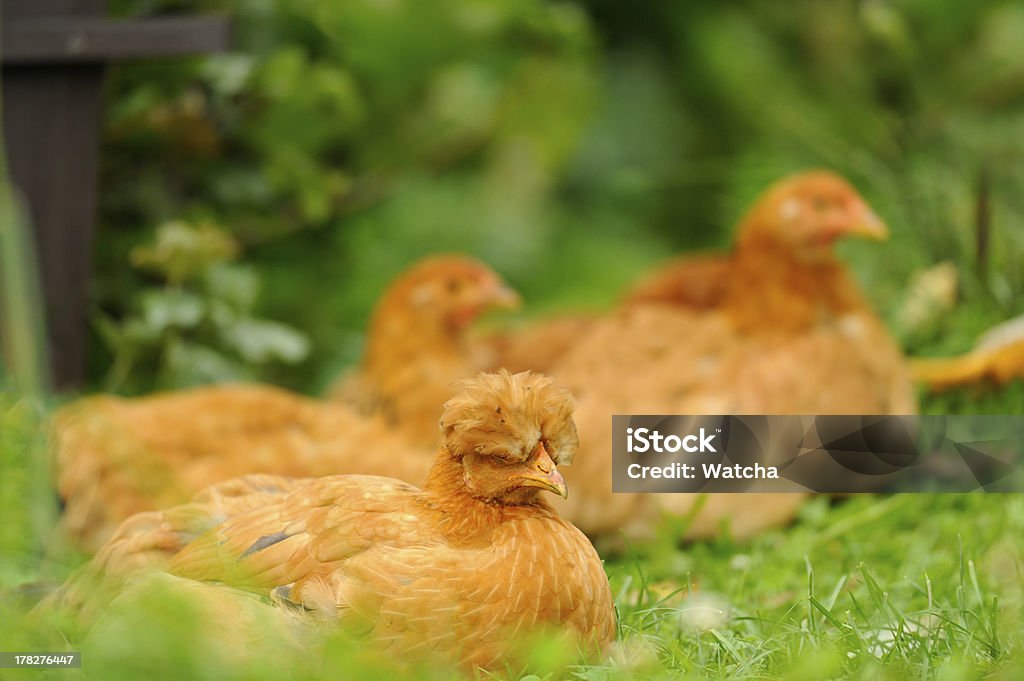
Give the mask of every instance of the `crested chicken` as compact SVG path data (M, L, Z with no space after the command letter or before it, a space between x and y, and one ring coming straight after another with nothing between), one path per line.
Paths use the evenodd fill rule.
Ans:
M818 171L788 177L768 189L740 224L732 252L717 262L702 257L697 271L719 273L723 278L705 287L702 300L690 300L666 284L658 298L647 285L645 300L634 299L620 310L594 322L549 371L577 394L583 466L574 471L574 496L561 510L589 534L644 530L658 513L693 514L688 537L712 536L727 522L736 537L746 536L790 519L802 498L798 495L719 495L704 497L682 494L636 495L611 493L611 414L914 414L917 408L907 368L899 348L862 296L846 267L834 256L833 243L841 237L884 238L888 230L847 182L832 173ZM661 283L685 281L687 275L672 271Z
M1024 316L1019 316L992 327L981 336L972 350L960 356L945 358L915 358L911 360L911 368L915 380L925 384L935 392L988 380L998 386L1002 386L1015 379L1024 378Z
M571 461L578 445L571 394L542 374L501 372L466 380L460 393L446 403L441 420L442 441L423 490L399 480L372 476L340 475L308 480L253 476L212 487L187 505L130 517L100 552L45 603L96 614L130 577L156 571L219 588L248 590L311 620L335 622L346 630L367 632L386 651L404 659L430 657L469 668L494 668L507 660L518 637L538 628L557 630L586 651L607 647L616 634L610 587L599 557L585 535L555 513L542 496L545 491L564 497L568 490L558 467Z
M330 398L349 403L364 413L381 415L413 441L431 446L437 442L437 423L440 407L452 394L452 382L475 374L493 361L467 342L467 328L483 312L492 308L510 308L519 304L519 296L483 263L464 256L438 256L421 260L392 283L379 300L369 325L366 350L359 368L336 383L330 391Z
M361 369L346 382L345 392L352 405L320 403L270 386L238 385L204 388L132 399L103 395L80 400L58 412L54 420L58 488L65 505L64 524L73 543L90 553L130 514L184 502L197 491L216 482L250 472L313 477L344 472L391 475L419 483L425 480L437 434L440 405L451 395L453 381L476 373L476 362L464 345L465 326L486 307L516 304L517 296L484 264L459 255L424 259L401 277L387 290L372 319L366 356ZM388 456L370 458L363 453L370 446Z

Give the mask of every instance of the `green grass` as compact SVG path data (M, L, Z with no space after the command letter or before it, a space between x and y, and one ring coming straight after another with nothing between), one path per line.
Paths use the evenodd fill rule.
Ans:
M979 495L910 495L854 498L831 506L823 497L808 502L794 528L765 535L746 547L723 541L677 549L671 544L640 548L632 558L608 567L616 587L625 640L644 640L658 651L659 664L641 678L653 678L667 670L690 677L720 679L819 678L967 679L1020 669L1021 618L1020 538L1024 515L1023 498Z

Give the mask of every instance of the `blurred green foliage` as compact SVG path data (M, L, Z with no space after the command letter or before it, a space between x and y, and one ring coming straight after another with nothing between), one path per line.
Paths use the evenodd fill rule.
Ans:
M158 227L154 244L137 247L131 251L131 262L139 269L153 271L162 277L163 286L142 289L136 296L138 311L119 321L100 315L96 325L113 357L106 384L108 390L124 389L136 366L156 363L155 386L167 388L253 378L254 370L276 360L289 365L303 360L309 352L309 342L301 332L280 323L251 316L259 291L259 276L254 267L230 264L238 249L233 237L211 223L190 224L174 220Z
M39 430L39 418L33 412L28 400L15 400L13 396L0 389L0 469L4 472L0 477L0 496L5 522L0 525L0 546L9 559L0 561L0 579L5 585L28 579L33 567L33 552L38 549L38 537L28 529L33 527L32 491L33 457L43 459L44 450L36 434ZM0 388L5 386L0 381Z
M1024 10L1017 2L889 1L686 3L544 2L540 0L442 1L116 0L114 10L126 16L181 11L229 11L236 20L235 50L225 55L118 67L109 84L96 314L118 320L138 309L146 275L131 268L129 252L169 220L212 221L230 230L242 249L241 257L265 282L256 312L308 332L314 352L300 368L272 362L254 369L255 376L314 391L358 357L368 310L387 281L410 262L432 251L463 250L487 260L526 295L528 314L554 309L607 307L625 284L660 258L682 250L728 244L733 223L756 193L781 174L801 167L828 166L850 177L891 226L895 238L886 246L851 244L844 249L871 297L914 353L962 352L982 329L1021 310L1024 198ZM961 304L921 329L903 330L897 323L908 279L919 269L945 259L959 269ZM143 362L120 389L147 390L160 372ZM91 376L100 384L112 363L105 345L96 343ZM171 384L189 383L203 376L179 376Z
M174 219L211 220L229 229L265 282L259 311L310 333L316 353L302 370L269 367L260 376L309 389L357 356L368 310L387 281L413 260L432 251L456 250L476 253L519 282L536 280L535 290L555 289L573 278L557 271L555 252L590 248L591 282L599 271L594 261L628 239L605 228L606 251L585 244L581 234L565 242L555 199L568 165L579 148L598 95L596 42L584 10L574 5L523 0L477 3L454 0L426 4L364 2L245 2L232 7L237 23L236 52L206 59L124 67L113 73L109 103L97 307L115 320L136 306L143 275L127 266L127 255L158 224ZM130 15L186 7L178 3L120 2L117 10ZM130 391L150 389L153 372L139 364L137 376L122 387ZM97 354L93 375L100 380L111 357Z
M623 286L662 257L730 242L731 226L758 191L788 170L829 166L848 176L891 226L894 240L842 247L872 299L912 354L963 352L985 327L1024 310L1024 6L1012 0L769 0L615 3L613 0L112 0L112 11L123 16L227 10L237 21L232 53L119 66L109 74L90 385L128 392L240 377L316 391L359 355L367 313L386 281L427 252L459 250L484 258L525 295L528 313L609 306ZM666 521L661 540L608 561L620 615L622 654L604 666L572 669L573 678L1019 679L1023 659L1020 499L995 495L859 497L838 506L817 498L804 507L799 524L743 546L724 539L680 550ZM171 601L128 610L120 626L91 642L100 678L136 678L170 664L178 678L392 677L380 660L335 641L320 657L298 659L278 642L238 665L209 664L210 639ZM65 551L40 551L48 503L34 498L45 481L42 409L0 373L0 587L39 577L41 558L64 560ZM904 329L902 311L913 274L942 260L959 271L959 304ZM997 393L980 389L927 398L922 410L935 413L1024 411L1024 382ZM10 600L0 598L0 639L8 650L64 646L51 624L9 615ZM712 627L695 626L692 609L671 595L697 591L728 607ZM43 560L43 572L62 577L68 567ZM38 323L19 326L38 347ZM131 667L125 648L153 667Z

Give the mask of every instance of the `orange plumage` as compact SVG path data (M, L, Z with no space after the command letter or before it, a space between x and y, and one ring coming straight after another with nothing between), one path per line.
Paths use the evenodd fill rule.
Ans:
M481 356L490 357L494 367L505 368L511 371L550 371L573 346L588 332L597 317L582 315L558 317L529 324L516 329L505 329L491 332L477 340Z
M878 240L888 236L884 226L850 184L830 171L809 171L782 178L761 195L737 227L736 244L730 253L678 257L642 280L624 299L627 305L661 303L692 310L730 308L733 321L745 327L798 329L812 323L810 308L819 308L832 315L865 306L862 298L842 264L832 257L831 246L838 237L853 236ZM816 285L822 279L827 285Z
M365 353L358 369L335 384L330 393L331 398L349 403L364 413L381 415L412 440L432 447L437 441L437 423L441 406L453 393L453 382L473 375L492 362L488 356L475 355L466 337L469 325L487 309L518 306L518 296L486 265L466 256L436 256L422 260L398 277L382 295L370 322Z
M81 549L92 553L126 517L136 513L183 503L200 490L216 482L253 472L298 476L320 476L343 471L395 475L414 480L424 480L430 464L430 450L410 444L381 419L365 417L342 405L323 404L280 389L256 385L230 385L164 393L136 399L100 396L80 400L57 413L53 425L58 490L65 504L62 523L69 537ZM370 447L378 455L366 456Z
M569 462L578 447L570 394L542 375L484 374L465 383L463 391L446 404L442 420L443 441L423 491L399 480L366 476L334 476L317 479L288 480L265 476L233 481L208 490L192 504L129 518L116 535L50 602L83 607L97 593L96 580L119 584L129 575L156 569L190 580L253 591L315 617L367 632L380 646L404 658L433 657L470 667L500 667L520 635L544 626L562 631L585 650L601 649L614 639L615 625L610 589L599 558L585 536L551 509L540 492L567 493L558 465Z
M732 264L728 255L717 253L702 253L704 254L678 256L654 272L641 279L623 298L623 304L627 306L652 303L662 303L684 308L701 309L712 309L720 306L728 290Z
M574 471L574 496L562 511L588 533L613 533L626 526L643 531L659 512L689 513L696 500L688 495L612 495L610 489L610 415L637 413L720 414L770 414L915 413L916 405L907 367L894 340L867 304L845 266L834 255L832 245L840 236L885 237L886 229L848 183L830 172L810 172L787 178L768 189L740 225L733 251L726 257L716 305L680 303L678 296L635 303L596 321L549 372L571 387L579 399L577 418L582 433L583 469ZM787 495L711 497L688 531L691 537L718 533L722 522L731 522L733 535L746 536L792 517L800 498Z
M766 190L737 226L736 244L730 252L678 256L645 277L623 296L620 310L659 304L696 313L725 311L736 327L748 333L777 332L797 333L814 325L821 314L840 318L845 312L866 309L866 303L843 264L832 257L831 243L843 236L884 239L888 232L851 185L830 171L810 171L783 178ZM486 340L502 366L551 372L599 317L572 316L552 319L524 329L494 335Z

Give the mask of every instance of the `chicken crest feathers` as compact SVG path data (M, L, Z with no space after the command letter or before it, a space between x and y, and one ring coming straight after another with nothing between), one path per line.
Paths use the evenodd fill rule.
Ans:
M448 451L457 459L470 452L515 461L524 461L539 441L544 440L552 458L558 466L570 464L580 443L572 416L575 401L568 389L555 383L550 377L528 371L514 374L503 369L495 373L486 373L460 382L459 393L445 404L440 424Z

